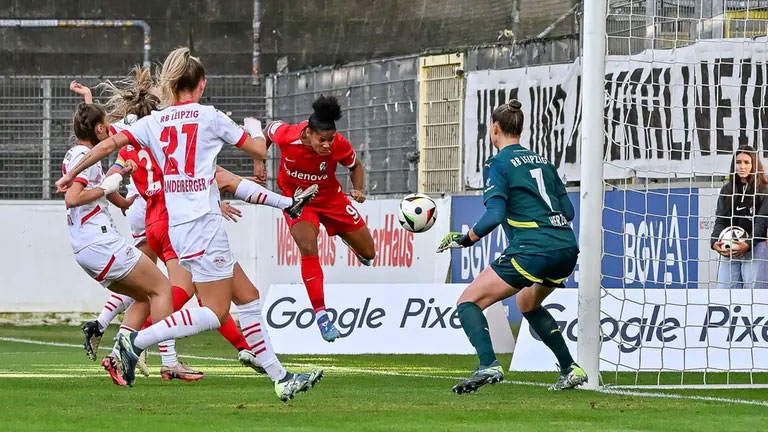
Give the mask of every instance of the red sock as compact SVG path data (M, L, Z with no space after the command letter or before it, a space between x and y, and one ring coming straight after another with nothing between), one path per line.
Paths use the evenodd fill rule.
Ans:
M178 311L189 301L190 297L188 293L183 289L177 286L172 286L172 305L173 309L172 312ZM150 316L141 328L142 330L152 325L152 321Z
M236 324L233 318L229 314L227 321L218 328L218 332L233 346L239 351L243 349L250 349L245 339Z
M220 326L217 330L229 343L239 351L243 349L248 349L250 348L231 315L228 315L227 321ZM202 308L202 303L199 297L196 298L198 303Z
M324 291L324 281L322 269L317 256L304 256L301 260L301 270L302 276L310 301L315 313L321 310L325 310Z

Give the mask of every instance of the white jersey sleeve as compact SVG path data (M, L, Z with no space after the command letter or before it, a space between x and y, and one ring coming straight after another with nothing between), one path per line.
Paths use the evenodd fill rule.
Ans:
M220 111L215 109L214 116L214 125L213 129L219 138L226 143L239 147L243 145L248 137L247 133L228 116Z

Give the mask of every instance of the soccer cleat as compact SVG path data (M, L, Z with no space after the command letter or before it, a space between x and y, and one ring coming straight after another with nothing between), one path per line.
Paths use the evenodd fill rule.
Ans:
M557 382L548 388L551 391L560 391L574 388L588 382L588 377L585 371L577 364L573 363L568 369L561 374Z
M204 377L204 373L190 368L189 366L182 362L177 362L177 364L173 366L169 366L163 365L160 372L163 380L169 381L173 379L179 379L185 381L198 381Z
M115 339L120 355L120 361L122 377L128 385L132 387L135 380L135 369L137 365L141 351L133 345L133 341L138 333L139 332L134 332L129 335L122 333L118 333Z
M487 366L480 365L474 372L471 377L454 386L451 390L458 394L471 393L477 390L481 387L487 384L494 384L503 381L503 370L498 361L494 361L491 365Z
M87 355L92 361L96 361L96 356L103 334L99 329L99 325L97 321L89 321L82 324L81 328L84 336L84 343L83 345Z
M305 392L314 387L323 377L323 370L319 369L308 373L294 374L288 373L281 381L275 381L275 392L282 402L286 402L294 398L298 393Z
M259 362L254 354L250 350L244 349L238 352L238 358L241 364L251 368L255 371L260 374L266 374L266 371Z
M126 386L128 385L122 375L121 367L119 360L111 355L109 355L104 358L102 362L102 366L109 374L114 384L121 386Z
M142 375L146 377L149 377L150 375L147 361L148 353L145 349L144 351L142 351L138 358L137 367Z
M332 342L341 337L340 333L330 321L327 314L317 319L317 323L320 330L322 336L324 340L328 342Z
M317 193L318 189L318 185L314 184L304 190L298 187L294 193L292 205L283 210L293 219L294 219L300 216L305 205L313 199Z

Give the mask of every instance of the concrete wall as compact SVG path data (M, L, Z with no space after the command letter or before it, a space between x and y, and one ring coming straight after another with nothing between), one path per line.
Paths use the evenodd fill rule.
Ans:
M139 0L119 1L83 0L0 0L0 19L144 19L152 28L152 61L161 61L169 51L178 46L191 46L205 62L208 73L249 74L252 68L252 34L253 0ZM105 29L50 28L46 29L24 28L0 28L0 74L43 74L48 75L71 74L123 74L142 59L143 36L140 29L109 28Z
M289 69L295 71L311 66L339 64L353 61L415 53L428 49L457 49L496 42L504 31L516 29L513 20L513 4L518 3L521 23L515 38L522 39L536 35L569 9L574 4L573 0L340 0L293 2L289 13L279 13L285 9L283 0L263 0L263 9L265 16L262 29L263 70L273 72L277 57L287 56ZM568 20L554 34L559 35L573 33L573 20ZM506 42L513 38L502 37Z
M575 0L336 0L262 0L261 69L263 73L275 73L277 58L287 57L290 70L296 71L312 66L341 64L347 62L422 52L427 49L448 50L535 36L570 8ZM152 28L152 59L159 62L173 47L189 45L203 58L210 74L249 74L252 70L253 26L253 0L134 0L126 1L78 0L0 0L0 19L144 19ZM0 75L27 74L61 75L102 74L122 74L142 59L142 32L137 28L80 29L76 28L0 28ZM573 19L569 19L558 27L551 35L574 33ZM513 19L515 3L519 8L520 25L516 26ZM502 36L505 30L514 30L515 36Z

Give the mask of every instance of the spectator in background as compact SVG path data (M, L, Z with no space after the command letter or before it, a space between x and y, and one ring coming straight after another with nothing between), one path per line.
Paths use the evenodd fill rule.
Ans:
M718 273L717 288L730 289L752 288L756 277L755 268L752 258L753 232L762 240L766 237L766 226L760 217L763 232L755 232L755 216L762 207L764 197L768 190L762 164L753 146L740 146L734 155L730 170L731 176L720 190L716 211L716 221L711 237L711 248L721 255ZM729 249L725 248L723 242L719 240L720 233L729 226L738 226L744 229L748 236L744 241L737 241Z

